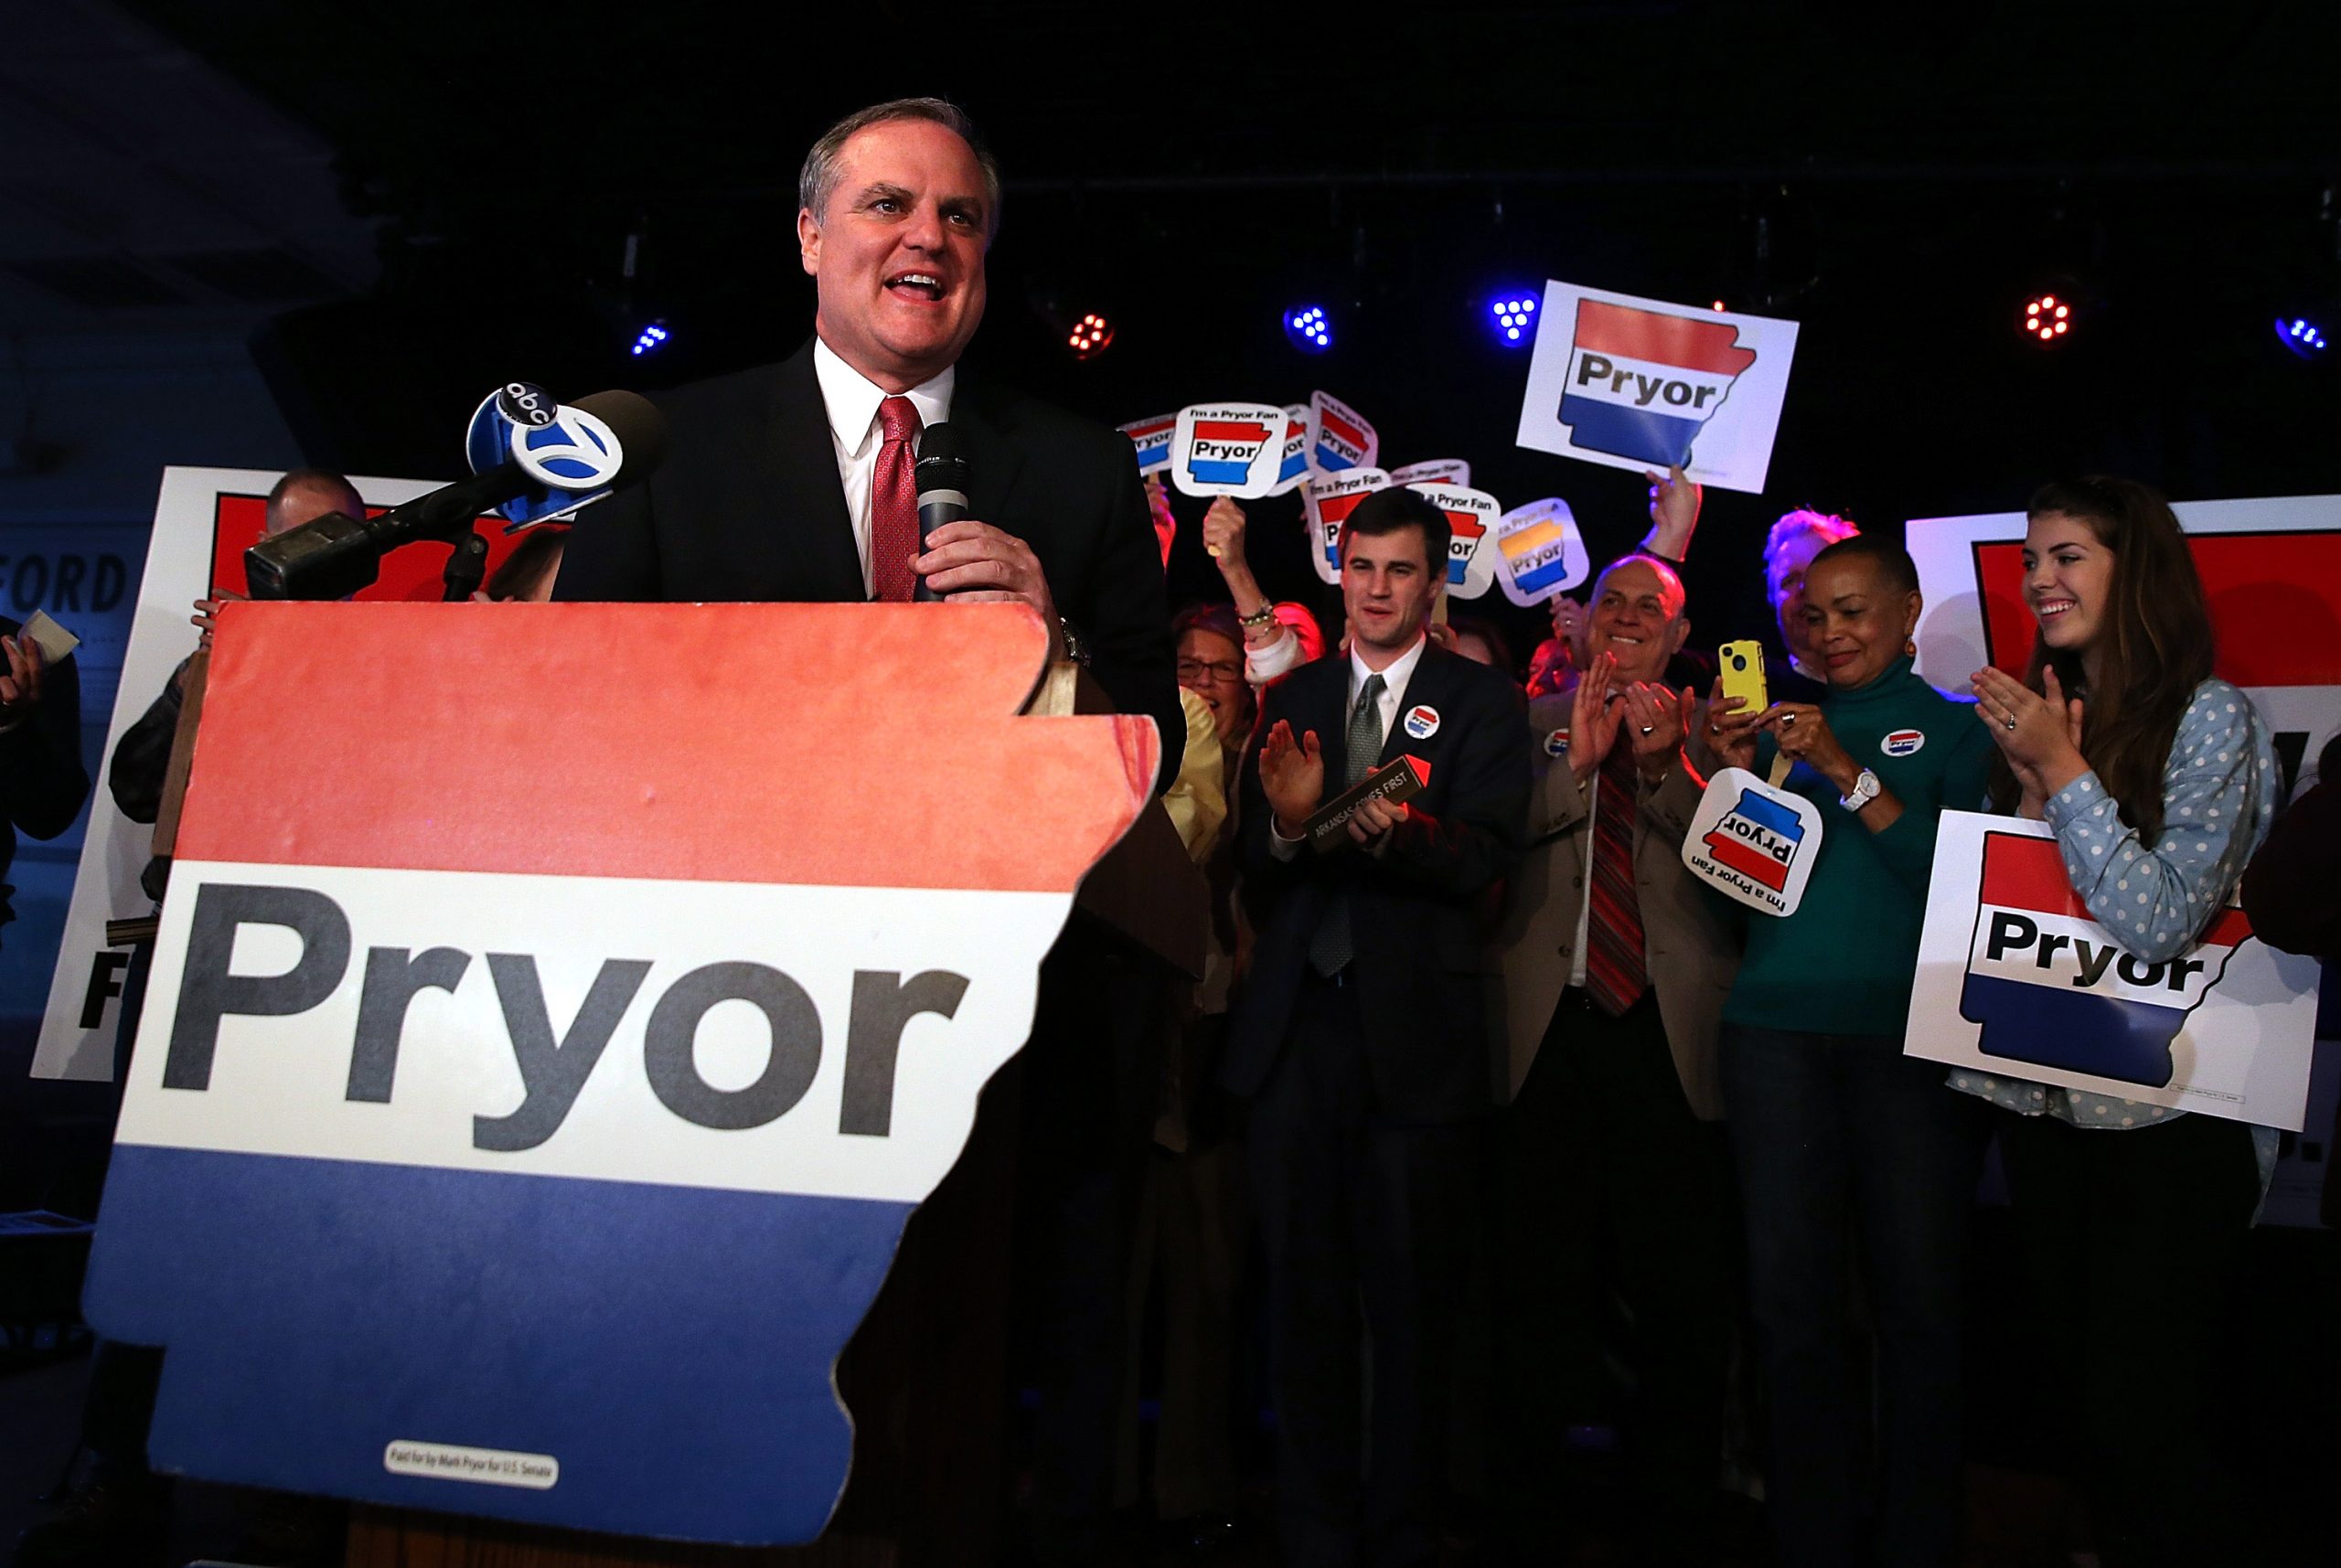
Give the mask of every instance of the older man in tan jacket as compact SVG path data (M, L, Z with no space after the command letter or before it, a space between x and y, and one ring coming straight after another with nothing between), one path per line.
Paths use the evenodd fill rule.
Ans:
M1682 583L1665 561L1634 554L1611 564L1596 585L1587 635L1588 670L1576 688L1532 704L1528 737L1536 770L1524 859L1508 886L1504 923L1505 1059L1495 1066L1505 1111L1505 1218L1497 1276L1502 1308L1502 1478L1521 1560L1561 1560L1565 1532L1586 1515L1571 1456L1605 1429L1622 1435L1636 1562L1709 1562L1735 1278L1730 1262L1735 1222L1716 1056L1718 1019L1738 963L1735 920L1681 865L1679 846L1704 784L1682 750L1705 708L1659 680L1689 634ZM1625 1400L1607 1369L1621 1358L1630 1369L1635 1396Z

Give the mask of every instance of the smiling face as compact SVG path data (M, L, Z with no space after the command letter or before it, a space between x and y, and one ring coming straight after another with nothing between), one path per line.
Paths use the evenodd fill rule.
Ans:
M986 298L984 254L989 237L983 171L973 151L956 132L932 121L903 118L869 126L849 138L838 157L838 177L823 215L802 209L797 222L802 265L817 280L817 331L846 363L890 393L907 391L955 363L981 320Z
M1446 573L1430 571L1425 533L1419 526L1405 526L1377 535L1352 531L1346 539L1342 569L1342 590L1352 641L1369 668L1378 668L1411 647L1420 636Z
M2023 552L2026 599L2039 624L2041 640L2057 651L2084 656L2110 622L2115 558L2088 521L2067 513L2049 511L2029 519Z
M1662 677L1668 662L1683 645L1689 633L1681 582L1662 575L1653 562L1630 558L1611 567L1598 582L1585 641L1588 662L1607 651L1618 660L1614 684L1657 681Z
M1243 647L1223 635L1200 627L1190 627L1181 636L1177 649L1177 676L1181 686L1200 697L1213 714L1216 733L1224 746L1234 746L1250 724Z
M1831 688L1844 690L1863 687L1887 671L1904 653L1919 619L1921 599L1917 591L1896 592L1887 574L1871 558L1856 555L1820 562L1812 568L1805 583L1805 628Z

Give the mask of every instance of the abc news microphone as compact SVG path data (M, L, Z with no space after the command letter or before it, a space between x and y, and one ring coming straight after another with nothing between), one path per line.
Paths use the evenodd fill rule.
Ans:
M529 522L548 521L649 475L664 455L664 416L642 396L623 390L602 391L568 405L552 405L534 388L515 382L484 402L475 419L471 444L476 464L482 418L509 425L507 460L369 518L330 515L262 541L245 552L248 589L256 600L331 600L346 597L377 581L381 557L405 544L427 540L457 542L470 533L480 515L522 501ZM556 505L545 505L548 491L562 493Z

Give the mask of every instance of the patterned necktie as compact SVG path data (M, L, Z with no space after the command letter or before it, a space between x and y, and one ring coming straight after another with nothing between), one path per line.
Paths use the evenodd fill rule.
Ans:
M1355 786L1372 772L1383 745L1379 701L1386 684L1379 673L1369 675L1362 687L1349 720L1345 741L1343 790ZM1311 964L1320 975L1331 976L1339 972L1353 956L1349 905L1346 893L1337 891L1312 937L1309 955Z
M1633 825L1637 798L1636 769L1628 735L1620 733L1600 767L1593 830L1592 899L1587 946L1587 988L1597 1004L1612 1017L1624 1015L1648 989L1643 928L1633 875Z
M921 550L914 475L915 445L923 426L914 406L905 396L886 397L878 409L883 440L872 472L869 515L869 539L875 599L889 603L906 603L912 599L916 579L908 560Z

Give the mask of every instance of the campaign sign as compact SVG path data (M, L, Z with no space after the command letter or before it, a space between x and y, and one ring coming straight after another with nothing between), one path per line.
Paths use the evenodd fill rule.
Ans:
M1763 913L1786 917L1797 909L1824 835L1820 810L1805 798L1772 785L1746 770L1727 766L1715 773L1689 825L1680 854L1686 868L1726 896Z
M1708 310L1548 281L1517 436L1520 445L1633 471L1663 470L1675 464L1701 483L1753 493L1762 490L1799 329L1793 321Z
M1589 556L1570 507L1559 497L1548 497L1506 512L1496 523L1495 546L1499 581L1511 603L1526 608L1546 602L1586 580L1590 573Z
M87 1317L109 1339L167 1348L148 1448L157 1468L220 1481L618 1534L758 1544L802 1542L821 1531L847 1479L853 1425L833 1386L834 1363L886 1275L905 1221L959 1157L984 1083L1029 1035L1041 960L1067 918L1077 882L1147 805L1157 741L1144 718L1018 719L1045 657L1045 631L1025 606L955 611L952 658L935 661L933 611L914 605L404 605L251 603L222 613L173 873L87 1276ZM1019 808L977 835L956 808L972 764L1019 780ZM466 674L453 687L413 680L415 647L450 655ZM656 667L612 687L610 648L657 646Z
M1169 414L1127 423L1117 427L1134 443L1140 475L1158 473L1170 466L1178 415Z
M1287 405L1285 411L1287 421L1277 482L1271 494L1287 494L1301 486L1311 472L1308 460L1310 437L1311 411L1308 404Z
M1303 486L1304 521L1309 532L1312 562L1321 581L1331 586L1340 582L1340 532L1350 512L1368 495L1389 486L1389 475L1378 468L1360 467L1334 475L1309 475Z
M1501 516L1501 504L1488 493L1459 485L1437 483L1416 483L1407 486L1427 496L1447 514L1450 528L1447 585L1450 597L1475 598L1483 595L1493 581L1496 568L1493 550L1484 548L1489 531Z
M1392 483L1402 485L1438 483L1468 487L1470 484L1470 465L1468 461L1459 459L1432 459L1407 464L1391 471Z
M1287 416L1282 407L1250 403L1191 404L1177 414L1170 466L1173 482L1182 493L1194 496L1262 496L1273 493L1278 483Z
M278 471L175 467L165 468L103 752L109 759L198 642L188 619L193 601L226 591L240 595L246 591L244 552L262 537L266 496L282 475ZM151 854L154 827L123 816L108 789L94 789L31 1077L102 1082L112 1080L122 993L132 952L108 941L107 921L151 909L139 880ZM439 601L451 545L446 541L422 541L395 549L382 560L379 580L354 595L358 602ZM351 481L373 515L441 487L434 482L353 476ZM492 516L479 519L489 544L486 567L492 572L520 542Z
M2317 965L2313 960L2276 952L2256 939L2239 908L2217 912L2195 944L2175 958L2149 958L2092 919L2070 884L2058 844L2044 823L1950 811L1940 820L1905 1051L1990 1075L2018 1078L2299 1131L2310 1080Z
M1321 389L1311 392L1311 414L1308 460L1310 467L1320 473L1335 473L1353 468L1374 466L1378 456L1378 437L1373 426L1352 409Z

